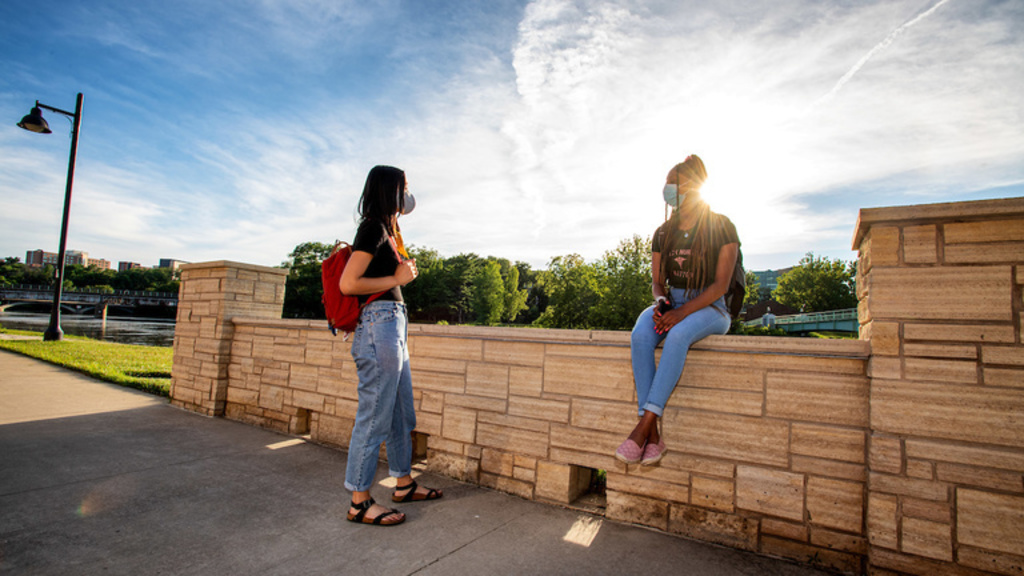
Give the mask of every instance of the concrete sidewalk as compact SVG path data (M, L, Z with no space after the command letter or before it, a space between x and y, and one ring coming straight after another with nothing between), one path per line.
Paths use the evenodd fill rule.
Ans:
M327 574L582 574L765 575L808 576L826 573L776 560L691 541L429 475L419 478L422 484L445 489L444 499L401 506L409 519L399 527L361 526L345 521L348 496L342 485L346 453L222 419L210 419L170 407L163 399L108 384L5 351L0 351L0 574L126 574L304 575ZM376 500L389 502L390 489L383 485L373 489ZM378 478L387 484L385 467L379 467Z

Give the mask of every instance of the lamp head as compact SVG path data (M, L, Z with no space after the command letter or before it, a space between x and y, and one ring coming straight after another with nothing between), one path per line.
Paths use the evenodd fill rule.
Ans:
M22 128L33 132L47 134L52 133L46 120L42 117L40 108L38 106L32 108L30 114L23 117L23 119L16 125Z

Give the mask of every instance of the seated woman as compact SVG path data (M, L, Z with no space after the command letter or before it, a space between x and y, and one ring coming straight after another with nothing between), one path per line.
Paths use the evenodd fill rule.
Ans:
M711 334L726 334L732 321L723 300L732 277L740 243L735 227L727 217L710 211L700 194L700 189L708 176L701 158L691 155L668 172L663 198L672 209L671 217L654 232L652 244L652 287L655 303L640 314L632 331L631 355L640 419L633 431L615 452L616 458L625 463L648 465L658 464L667 451L659 430L659 419L681 375L689 348L696 342ZM655 362L655 347L664 340L660 363Z

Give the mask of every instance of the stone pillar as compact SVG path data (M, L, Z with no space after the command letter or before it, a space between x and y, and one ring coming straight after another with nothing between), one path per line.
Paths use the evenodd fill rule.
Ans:
M281 319L287 270L225 261L217 261L184 265L181 269L181 280L175 332L171 390L171 401L174 405L211 416L223 415L226 401L228 370L233 332L232 316Z
M870 341L870 402L869 479L866 521L871 569L904 574L1018 574L1024 571L1024 347L1021 334L1024 275L1024 198L861 210L853 247L859 251L858 289L861 338Z

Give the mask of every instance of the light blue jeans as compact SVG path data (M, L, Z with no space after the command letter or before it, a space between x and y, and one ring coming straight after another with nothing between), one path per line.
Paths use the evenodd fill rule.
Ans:
M631 358L640 417L648 410L660 416L681 375L689 348L696 342L710 335L727 333L732 322L724 303L724 297L714 303L692 314L671 328L667 334L659 334L655 331L654 306L649 307L639 315L631 335ZM671 294L673 308L677 308L700 293L673 288ZM660 363L655 363L655 348L664 340Z
M411 433L416 426L411 375L407 345L408 325L406 308L403 303L379 300L370 303L362 310L351 348L358 375L358 408L349 446L345 486L350 491L366 491L372 486L378 464L380 444L385 441L390 476L398 478L411 473L412 444Z

